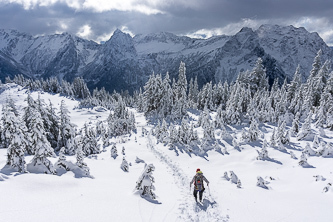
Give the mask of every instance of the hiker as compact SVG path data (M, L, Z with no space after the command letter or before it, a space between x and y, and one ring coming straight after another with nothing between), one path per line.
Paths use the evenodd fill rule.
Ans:
M203 181L204 181L208 184L206 185L209 186L209 182L205 177L199 168L196 170L196 174L193 178L190 184L190 189L191 187L191 185L194 184L194 189L193 194L195 198L195 199L197 203L197 194L199 191L199 199L201 203L202 201L202 197L204 190L205 190Z

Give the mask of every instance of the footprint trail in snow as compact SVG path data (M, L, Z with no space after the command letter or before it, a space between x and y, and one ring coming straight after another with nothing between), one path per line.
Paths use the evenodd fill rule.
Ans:
M209 191L206 193L207 198L203 198L203 204L196 204L191 190L190 192L189 187L191 179L183 172L181 168L174 163L166 154L161 151L159 151L155 145L155 138L149 133L147 136L148 143L147 144L148 149L159 159L169 167L173 173L174 178L177 185L182 191L182 202L179 207L180 214L179 221L209 221L213 222L218 221L228 221L228 217L222 216L218 204L210 193L209 188L205 189Z

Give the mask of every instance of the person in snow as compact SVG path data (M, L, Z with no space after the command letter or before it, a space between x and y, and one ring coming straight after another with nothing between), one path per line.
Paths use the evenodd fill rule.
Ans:
M193 194L195 198L195 199L197 203L197 194L199 191L199 199L201 203L202 201L202 197L204 190L205 190L203 181L204 181L208 184L206 185L209 186L209 182L203 174L201 170L199 168L196 170L196 174L193 178L190 184L190 189L191 187L191 185L194 184L194 189Z

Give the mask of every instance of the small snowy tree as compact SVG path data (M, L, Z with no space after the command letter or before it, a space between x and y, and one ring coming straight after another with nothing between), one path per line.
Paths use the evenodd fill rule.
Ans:
M289 152L292 159L297 159L296 155L291 151Z
M153 184L155 181L153 176L152 175L152 174L155 169L154 165L152 164L148 164L150 165L146 165L143 172L136 183L136 188L141 194L141 196L147 196L151 199L156 199L156 195L153 192L154 189L155 191L155 188Z
M236 174L232 171L230 171L230 179L231 183L233 183L237 184L238 178Z
M266 182L262 177L258 176L257 179L257 186L267 189L269 188L265 185L266 183Z
M300 114L301 113L297 112L293 121L292 124L291 133L292 131L293 136L297 136L297 135L299 132L299 126L300 122L299 124L300 118Z
M319 140L317 135L315 135L314 138L312 145L313 150L314 149L317 149L319 146Z
M237 188L241 188L242 184L241 185L241 180L238 179L237 182Z
M303 167L308 167L309 165L307 161L308 160L307 153L303 151L300 158L299 165Z
M270 140L270 144L273 148L274 147L276 146L276 142L275 135L276 134L275 131L275 127L274 127Z
M234 138L233 137L232 144L235 149L239 149L240 148L238 143L236 139Z
M309 143L307 142L305 147L303 151L305 153L310 156L315 156L316 155L316 151L312 149Z
M111 149L111 157L115 159L116 159L117 155L118 156L117 152L117 148L115 144L114 144Z
M258 123L256 119L252 119L248 132L248 137L250 141L255 141L259 138L260 134L260 129L259 131Z
M60 150L59 154L59 158L57 162L55 163L54 167L57 172L60 170L58 169L68 171L70 170L67 160L66 162L65 149L63 146Z
M259 151L257 149L258 155L257 159L260 160L262 160L269 159L268 154L267 147L268 145L266 140L263 141L262 149L263 150Z
M229 181L230 179L227 172L224 172L224 176L223 176L225 179Z
M324 187L323 192L327 192L331 189L332 185L331 183L328 183L327 186Z
M297 137L299 141L300 140L309 139L313 137L313 135L311 129L312 116L312 112L309 112L309 113L305 121L302 126L300 131Z
M128 172L129 170L129 165L124 156L123 158L120 168L121 166L121 168L124 172Z
M81 169L82 176L85 176L90 177L90 170L86 163L84 161L84 154L82 150L82 142L80 137L78 137L74 139L75 143L74 145L76 148L76 160L77 160L76 164L79 169Z
M96 154L100 153L100 145L98 144L96 132L94 128L87 125L87 123L85 123L84 128L84 134L82 140L82 149L85 155L87 156L92 154Z

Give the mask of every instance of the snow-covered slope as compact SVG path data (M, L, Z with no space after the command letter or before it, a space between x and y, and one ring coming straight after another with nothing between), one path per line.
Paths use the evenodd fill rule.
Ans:
M198 39L175 35L171 33L163 32L144 35L138 35L134 37L117 30L106 43L102 45L76 37L67 33L36 37L13 30L0 30L0 76L3 80L6 74L11 75L19 72L27 75L47 77L54 76L70 80L77 76L83 76L91 88L104 86L107 90L135 90L142 86L153 72L165 75L168 71L171 78L177 78L180 61L186 62L187 72L187 78L197 77L200 86L208 82L226 81L230 82L235 80L239 72L251 69L258 57L262 57L271 83L275 77L282 81L286 77L291 79L299 63L304 79L308 76L314 58L319 49L323 50L322 60L332 59L332 49L327 46L317 33L310 33L303 28L296 28L291 26L263 25L256 31L245 27L233 36L215 36L208 39Z
M0 171L0 204L1 220L6 221L164 221L252 221L260 222L273 221L313 221L330 222L333 217L333 189L323 193L323 188L329 183L333 182L332 158L311 156L307 162L313 167L303 168L298 164L301 151L305 146L305 141L297 141L293 136L286 153L268 146L268 154L271 159L263 161L256 159L264 138L269 141L273 129L272 125L259 125L263 135L259 141L245 144L240 141L242 129L250 126L228 126L227 129L240 145L239 149L233 148L228 140L219 139L221 148L227 150L224 154L211 150L203 157L170 150L150 135L142 136L142 129L149 130L153 127L148 124L143 114L131 109L135 113L137 133L110 139L118 148L118 157L113 159L110 152L111 146L107 147L105 152L85 158L93 178L75 178L71 171L60 176L45 174L28 173L24 174L15 173L7 175ZM71 119L80 129L86 122L93 125L97 121L106 119L110 112L99 108L89 109L76 109L79 102L43 92L40 97L46 101L50 100L59 111L60 101L64 100L70 112ZM136 156L157 168L154 172L157 202L151 202L142 198L134 189L145 163L136 163ZM196 205L189 184L197 168L201 169L210 182L204 193L203 205ZM11 96L21 113L26 104L24 100L27 96L26 90L13 84L5 84L0 91L0 110L7 96ZM223 177L225 171L230 175L230 171L234 172L242 182L241 189ZM326 136L320 136L317 128L313 126L312 131L319 136L319 141L323 141L333 143L333 132L325 130ZM128 174L120 169L123 155L131 165ZM6 164L6 149L0 149L0 169ZM267 190L256 185L258 175L266 181ZM291 159L289 151L293 151L298 159ZM68 160L75 162L75 157L67 156ZM39 96L34 91L31 96L35 99ZM198 119L197 115L190 113L193 120ZM125 146L125 155L121 154L121 148ZM31 160L32 156L26 156L27 163ZM203 130L197 128L200 138ZM221 132L216 131L216 137L219 138ZM53 163L58 159L50 158ZM315 175L320 175L317 182Z

